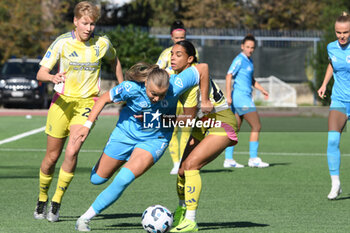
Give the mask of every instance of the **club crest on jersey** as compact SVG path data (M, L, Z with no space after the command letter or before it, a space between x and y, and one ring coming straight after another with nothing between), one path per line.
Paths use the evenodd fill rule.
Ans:
M350 56L349 54L346 58L346 62L349 63L350 63Z
M94 51L95 49L95 54L97 58L99 55L99 47L100 46L97 45L93 46Z
M177 77L175 81L175 85L176 85L181 88L183 88L183 84L182 79L178 78Z
M161 107L166 108L170 105L169 104L167 100L162 100L160 104L161 104Z

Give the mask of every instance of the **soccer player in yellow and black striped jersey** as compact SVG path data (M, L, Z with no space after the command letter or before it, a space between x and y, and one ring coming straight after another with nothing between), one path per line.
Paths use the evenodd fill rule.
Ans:
M172 138L169 144L169 152L172 158L173 163L173 167L169 174L176 175L178 171L180 163L180 159L185 148L189 137L191 132L191 128L182 128L180 131L180 127L175 127ZM158 59L157 64L161 69L165 69L170 75L177 73L171 68L171 51L173 47L172 46L165 49L161 54ZM183 23L177 20L172 25L170 30L171 38L174 44L182 40L186 40L186 30ZM177 110L176 115L181 115L183 111L182 111L184 106L181 103L181 101L179 101L177 106ZM192 88L184 93L184 96L189 96L196 95L194 88ZM178 135L181 131L180 143L179 145ZM196 50L196 56L198 59L198 53Z
M45 156L41 164L39 175L39 195L37 205L34 214L35 219L47 219L52 222L59 221L59 210L63 196L74 176L74 172L76 167L78 153L83 143L78 143L72 144L70 137L66 147L64 160L60 169L56 191L51 201L51 205L47 214L46 211L48 200L48 191L53 177L55 166L60 156L67 137L72 134L84 124L98 96L100 88L100 81L101 59L105 58L113 63L113 67L116 71L116 75L119 82L123 82L123 76L120 62L116 56L116 52L108 38L104 36L99 36L94 34L95 25L100 15L100 10L90 2L84 1L76 5L74 11L74 21L75 29L58 37L51 45L40 63L41 67L37 74L37 79L41 81L51 82L55 84L54 90L56 91L54 96L48 113L46 126L47 142L47 148ZM59 72L53 75L49 73L58 62Z
M238 142L237 133L237 122L222 92L212 79L209 88L209 99L213 107L212 111L207 115L199 108L200 104L200 97L198 91L196 95L184 96L183 105L187 106L184 110L184 115L194 116L198 110L196 122L203 123L194 126L182 157L177 179L177 191L179 199L179 204L175 212L174 217L173 227L169 232L195 232L199 230L195 220L202 187L202 183L200 173L201 168L213 160L228 146L234 145ZM187 40L176 42L172 50L171 64L174 70L180 72L192 65L196 61L195 50L193 45ZM210 122L215 124L211 125Z

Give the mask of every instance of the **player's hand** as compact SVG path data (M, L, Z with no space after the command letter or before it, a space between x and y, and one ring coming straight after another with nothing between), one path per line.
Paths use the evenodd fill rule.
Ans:
M227 96L227 98L226 99L229 106L232 104L232 97L231 96Z
M265 90L263 90L262 93L264 96L265 100L267 100L269 96L269 93Z
M202 111L204 115L208 114L213 110L214 106L209 100L205 101L202 100L201 105L201 111Z
M320 98L322 99L327 96L325 94L326 88L327 87L321 86L317 92Z
M142 122L143 122L143 115L133 115L135 118L136 119Z
M53 82L55 84L62 83L60 82L65 82L66 76L65 77L66 72L61 72L63 73L56 73L51 80L51 82Z
M74 145L77 141L84 142L88 135L90 130L88 127L84 126L83 126L78 130L77 130L75 134L73 136L73 143Z

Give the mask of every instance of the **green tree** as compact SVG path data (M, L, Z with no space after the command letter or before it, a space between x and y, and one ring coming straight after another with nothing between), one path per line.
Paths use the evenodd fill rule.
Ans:
M67 15L70 9L74 5L76 1L70 0L58 1L60 0L2 0L0 3L0 61L1 63L12 56L20 57L24 56L31 57L36 57L42 55L52 41L52 38L67 28L72 24L72 19L70 19L70 24L67 20Z
M150 37L149 32L143 31L139 28L132 25L130 25L124 28L118 26L114 29L106 33L110 39L117 52L117 55L121 63L124 70L126 70L136 63L141 61L146 62L151 64L155 64L163 48L160 46L155 38ZM103 65L104 70L109 73L113 71L110 70L110 65Z

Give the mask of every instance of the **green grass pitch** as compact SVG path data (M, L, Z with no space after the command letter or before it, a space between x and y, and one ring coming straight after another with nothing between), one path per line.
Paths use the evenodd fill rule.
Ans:
M327 136L327 119L291 117L287 118L262 118L262 126L266 131L261 133L259 153L263 160L271 164L271 168L261 169L246 168L238 169L223 169L224 154L220 156L201 171L202 181L202 192L197 217L197 221L201 232L215 233L236 232L349 232L350 188L350 137L348 132L343 133L341 141L342 162L341 167L341 177L343 193L337 201L328 201L326 197L330 189L330 180L326 158ZM60 222L50 223L45 220L33 220L33 213L38 193L38 176L40 164L46 149L46 135L42 132L11 142L0 145L0 232L5 233L75 232L74 227L76 219L85 212L97 196L109 183L96 187L89 182L90 170L99 157L117 118L113 116L102 116L80 152L76 175L64 197L60 213ZM176 177L169 174L172 167L170 155L167 151L161 160L146 173L129 186L120 199L91 222L93 232L113 232L140 233L144 232L140 223L142 211L152 204L161 204L173 211L177 206ZM14 117L0 117L0 141L24 132L44 126L46 118L41 116L34 116L30 119L20 116ZM245 122L235 152L235 159L247 166L249 131ZM57 173L62 162L62 156L58 164L49 194L51 198L57 182Z

